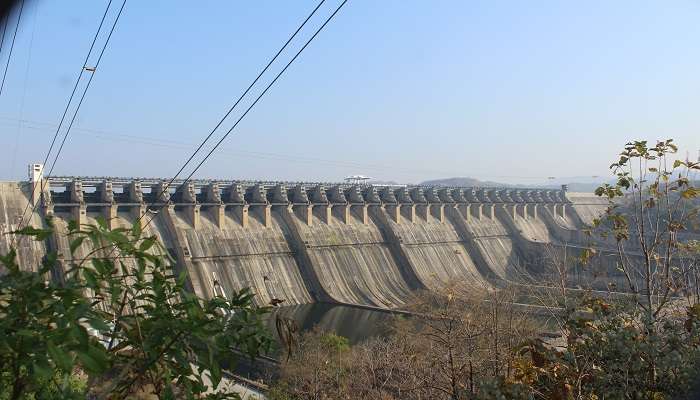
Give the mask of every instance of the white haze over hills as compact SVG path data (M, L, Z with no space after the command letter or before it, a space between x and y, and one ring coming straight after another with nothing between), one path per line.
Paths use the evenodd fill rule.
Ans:
M593 192L596 188L604 183L613 181L597 177L577 177L573 179L564 180L555 178L545 182L529 184L521 184L503 183L492 181L482 181L478 179L467 177L454 177L450 178L446 178L429 180L421 182L420 185L433 186L461 186L468 187L472 186L477 187L524 187L547 188L560 188L564 184L568 185L568 190L574 192Z
M552 179L547 182L530 184L521 184L503 183L491 181L482 181L478 179L467 177L453 177L448 178L429 180L421 182L420 185L433 186L494 187L506 187L523 188L527 187L534 188L548 188L559 189L563 185L567 185L570 192L581 192L590 193L594 192L596 188L606 183L615 184L614 176L607 179L600 177L575 177L564 179ZM691 174L691 183L696 187L700 186L700 180L696 179L697 174ZM652 180L652 177L647 178Z

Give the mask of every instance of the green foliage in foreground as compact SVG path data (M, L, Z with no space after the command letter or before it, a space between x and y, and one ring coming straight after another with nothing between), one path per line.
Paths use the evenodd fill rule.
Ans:
M535 398L558 399L658 399L681 398L690 390L692 381L698 377L697 370L700 359L700 306L679 307L661 316L655 325L644 321L644 311L591 298L584 301L567 319L564 329L565 343L558 347L539 341L533 341L522 347L514 364L514 374L486 387L481 396L485 398L501 398L520 399Z
M21 394L19 398L28 399L59 399L74 400L85 399L87 394L87 378L85 375L76 373L72 374L66 374L56 370L50 377L45 379L39 377L33 382L37 383L36 388L28 390ZM13 394L11 390L12 386L12 375L8 372L4 372L0 378L0 400L9 400Z
M85 397L85 392L103 398L124 398L151 394L161 398L192 398L208 391L203 375L208 374L215 387L223 375L219 365L222 360L233 361L242 353L252 356L269 349L272 342L265 330L261 317L268 310L252 305L253 294L246 290L230 294L228 299L219 297L208 300L199 298L185 289L186 277L184 272L174 276L174 262L155 237L145 237L138 223L129 229L108 229L103 220L96 226L78 226L70 224L65 234L70 241L71 258L61 263L57 254L48 254L35 273L19 269L14 249L0 257L4 270L0 282L0 399ZM49 220L46 229L25 228L17 234L44 240L52 235L60 235ZM216 394L209 397L236 398L236 394Z

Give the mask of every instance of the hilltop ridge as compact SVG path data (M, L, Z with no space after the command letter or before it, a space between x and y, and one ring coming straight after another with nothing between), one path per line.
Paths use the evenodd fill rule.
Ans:
M473 186L478 187L508 187L519 188L523 187L551 189L560 189L562 184L566 184L569 191L576 192L592 193L599 186L603 183L602 179L600 182L568 182L558 181L550 183L518 184L513 184L491 181L482 181L476 178L464 177L453 177L446 178L427 180L420 183L420 185L431 186L444 186L467 187Z

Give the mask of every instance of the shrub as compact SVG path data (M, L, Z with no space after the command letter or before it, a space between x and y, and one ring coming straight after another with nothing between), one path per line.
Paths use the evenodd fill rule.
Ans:
M109 229L101 219L97 225L78 226L72 222L66 234L70 242L71 259L64 265L56 253L47 254L37 273L19 269L14 249L0 259L6 270L0 281L0 373L11 400L43 393L49 380L61 396L70 397L75 387L70 384L77 370L86 372L88 391L100 397L119 398L151 394L163 398L200 396L211 389L204 384L206 374L215 388L223 377L219 362L235 360L241 353L253 356L268 349L272 342L260 319L268 309L255 307L252 302L253 294L247 289L232 293L226 298L201 299L185 289L186 272L174 275L175 263L154 236L145 237L138 222L130 228ZM46 229L26 228L16 233L42 240L57 234L49 219ZM77 249L87 247L88 257L76 258ZM235 394L220 393L214 396L236 398ZM45 279L50 274L61 279Z

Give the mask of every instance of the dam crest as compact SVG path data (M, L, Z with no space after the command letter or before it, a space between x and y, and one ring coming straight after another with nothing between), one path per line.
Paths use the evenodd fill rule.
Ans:
M233 290L250 287L261 305L280 298L287 305L319 301L387 308L401 307L415 290L438 289L455 281L473 288L496 287L518 278L524 270L535 275L542 269L546 252L566 244L584 245L581 231L604 210L607 203L591 194L577 194L555 189L448 187L326 183L211 180L174 181L169 188L167 179L80 177L40 177L32 181L0 183L0 227L5 232L18 229L23 209L36 204L36 211L26 219L40 227L45 216L53 216L58 231L65 230L70 219L86 225L103 216L111 228L131 226L139 217L152 222L143 228L146 234L157 236L177 262L177 268L187 273L190 289L202 297L225 296ZM17 255L24 269L36 265L48 249L70 258L67 240L58 233L41 243L24 242ZM9 250L9 235L0 238L0 253ZM75 257L87 256L88 248L77 249ZM615 266L601 265L607 271Z

